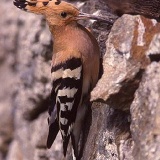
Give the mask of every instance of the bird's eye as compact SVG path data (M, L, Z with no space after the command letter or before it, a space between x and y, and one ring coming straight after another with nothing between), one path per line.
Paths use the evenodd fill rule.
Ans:
M67 13L65 12L61 12L60 16L61 14L61 17L66 18L67 17Z

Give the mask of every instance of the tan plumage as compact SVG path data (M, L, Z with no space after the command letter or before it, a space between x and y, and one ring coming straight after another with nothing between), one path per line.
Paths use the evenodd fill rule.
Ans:
M52 64L52 73L53 87L51 96L52 100L52 104L49 109L50 116L49 121L50 128L49 129L49 134L47 144L48 148L50 148L59 130L61 131L63 142L64 155L66 155L67 147L71 135L72 144L76 158L79 158L78 148L78 144L81 132L83 126L84 120L85 115L89 101L89 94L95 85L98 80L99 68L99 64L100 54L98 44L94 37L86 28L81 25L77 23L77 20L87 18L94 18L96 17L86 14L80 13L79 10L72 5L66 2L61 2L56 0L48 1L43 0L31 1L15 0L14 4L19 8L35 13L44 15L47 21L54 40Z

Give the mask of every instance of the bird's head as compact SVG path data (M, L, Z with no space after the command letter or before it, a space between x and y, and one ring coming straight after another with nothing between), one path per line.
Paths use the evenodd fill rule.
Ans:
M45 16L49 24L55 26L62 26L70 23L74 21L76 21L80 19L89 18L95 19L95 16L88 14L82 13L75 7L71 4L60 0L15 0L14 3L14 5L23 10L38 14L41 14Z

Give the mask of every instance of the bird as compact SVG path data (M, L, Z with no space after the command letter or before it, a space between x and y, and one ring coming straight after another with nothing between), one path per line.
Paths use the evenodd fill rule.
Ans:
M48 121L49 125L49 129L47 141L47 148L51 148L52 145L59 131L60 131L62 139L63 145L63 151L64 157L66 156L68 144L71 138L71 142L74 153L74 156L78 159L80 154L79 153L79 143L80 139L83 129L85 121L85 116L87 112L88 106L90 102L90 93L95 86L98 80L99 73L100 67L100 51L98 43L96 39L91 32L78 22L78 20L90 18L95 20L97 17L93 15L85 13L80 12L76 7L69 3L64 1L56 0L15 0L14 5L20 9L37 14L44 15L49 26L50 31L53 37L54 42L53 45L53 53L51 69L52 86L51 95L51 104L49 107L49 116Z

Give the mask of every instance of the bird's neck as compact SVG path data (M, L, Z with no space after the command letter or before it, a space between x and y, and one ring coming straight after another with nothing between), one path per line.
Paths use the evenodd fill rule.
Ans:
M61 26L50 26L50 30L52 34L54 43L53 48L54 53L60 52L62 50L67 50L68 46L69 48L69 43L71 43L71 39L70 38L72 37L73 31L74 33L77 27L77 23L75 22L67 25Z

